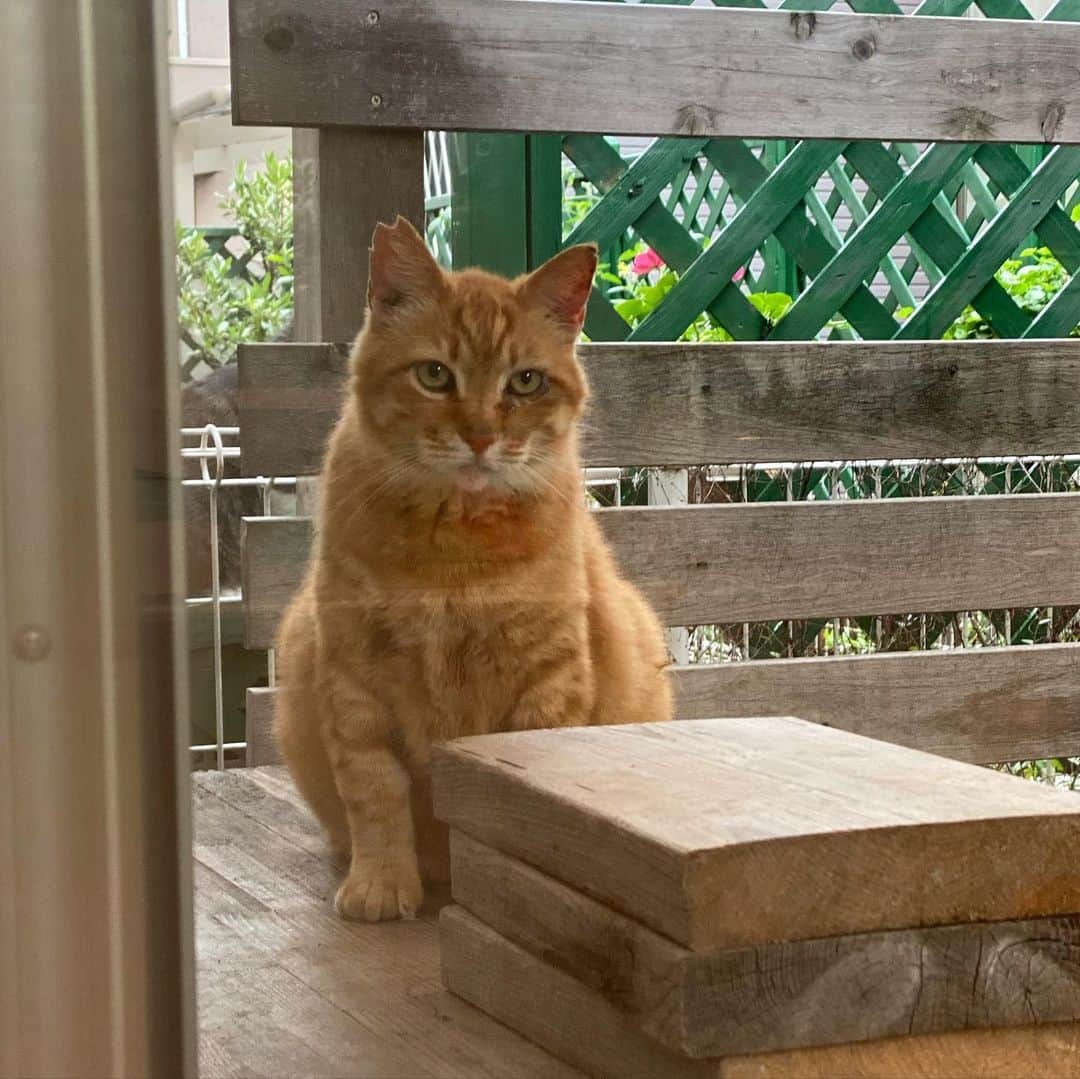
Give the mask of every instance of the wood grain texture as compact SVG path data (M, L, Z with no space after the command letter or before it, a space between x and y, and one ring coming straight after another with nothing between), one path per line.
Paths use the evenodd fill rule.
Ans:
M977 763L1076 755L1080 750L1080 647L1068 644L1034 648L984 648L817 659L799 659L744 663L736 662L675 669L676 714L681 720L748 715L789 715L951 758Z
M294 133L294 183L296 339L312 341L348 341L355 336L363 322L371 237L378 222L392 223L400 213L422 231L424 225L423 132L310 130Z
M239 345L238 359L241 471L248 476L307 476L320 472L328 436L340 412L347 381L349 345L309 344Z
M701 719L758 715L788 715L975 764L1080 755L1080 647L1069 644L1034 648L982 649L674 667L677 719ZM272 691L259 691L259 709L249 709L249 738L254 738L263 764L278 761L270 733Z
M432 762L436 815L479 841L519 858L696 951L965 922L1031 918L1072 912L1080 894L1080 867L1071 853L1080 837L1080 798L1035 783L794 719L771 717L521 732L478 737L436 747ZM776 782L777 750L783 751L783 783Z
M195 774L194 795L197 969L201 1075L209 1079L298 1076L314 1079L480 1079L583 1079L579 1073L445 991L439 983L439 958L434 906L415 921L380 925L346 924L332 912L331 900L338 878L325 853L319 830L282 768Z
M451 844L454 900L490 928L604 997L672 1051L698 1058L856 1042L880 1038L971 1029L1001 1028L1080 1019L1080 915L1015 922L984 923L847 936L703 954L694 953L527 865L455 831Z
M984 496L729 505L682 508L602 510L596 515L625 575L641 588L667 626L826 616L989 609L1080 602L1080 498L1069 495L993 497Z
M1064 104L1075 96L1080 58L1080 29L1066 25L885 16L659 8L637 10L611 5L533 2L527 13L509 0L403 0L381 7L375 20L344 0L233 0L231 46L234 123L247 124L575 132L617 130L626 134L1015 142L1080 141L1080 117ZM641 55L642 42L649 42L649 60L665 73L641 99L620 93L610 80L611 67L627 67ZM1040 57L1040 80L1026 78L1032 55ZM909 108L911 86L919 86L920 108Z
M314 534L313 521L309 518L276 517L272 518L245 518L243 529L242 593L243 599L245 646L249 648L273 648L279 620L285 608L301 582L307 565Z
M281 757L273 736L273 714L275 690L270 688L248 688L246 695L245 722L245 736L246 746L245 763L248 768L280 763Z
M595 514L625 576L640 587L667 626L765 620L1080 604L1080 497L1065 495L980 496L600 510ZM284 606L301 581L307 561L312 525L305 519L245 518L244 603L247 647L267 646Z
M614 466L1063 453L1080 451L1080 350L1074 340L888 343L776 343L584 345L578 350L590 381L592 400L582 443L586 466ZM246 345L239 354L242 467L246 475L294 475L319 471L328 434L338 415L346 380L348 347L325 345Z
M801 1079L1013 1079L1032 1074L1037 1060L1038 1074L1075 1078L1079 1073L1080 1026L1069 1023L1006 1030L909 1037L822 1048L694 1061L669 1053L641 1033L623 1013L569 975L533 957L461 909L453 906L444 910L440 920L443 979L451 991L598 1079Z

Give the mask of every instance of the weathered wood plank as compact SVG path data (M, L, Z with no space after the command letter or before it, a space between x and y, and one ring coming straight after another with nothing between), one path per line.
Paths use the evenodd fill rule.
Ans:
M250 648L273 648L280 617L302 580L308 561L314 530L311 518L245 518L243 534L243 587L245 647ZM265 527L271 520L274 527Z
M590 381L592 400L583 441L583 459L587 466L613 466L1065 453L1080 450L1080 348L1075 340L1021 342L806 343L582 345L579 351ZM240 415L242 466L246 475L292 475L318 472L329 432L338 415L346 383L348 345L259 345L240 347Z
M626 576L640 587L667 625L842 615L987 609L1080 602L1080 499L1069 495L957 497L737 505L678 509L599 510L598 518Z
M248 688L246 696L245 723L245 740L247 745L245 760L247 767L256 767L280 762L280 754L274 741L272 731L275 690L267 688Z
M400 213L422 231L424 223L423 156L423 132L381 131L306 130L294 133L294 177L296 340L307 341L351 340L363 324L371 235L379 221L393 222Z
M196 875L197 973L203 1072L206 1076L308 1076L321 1079L383 1079L389 1075L421 1079L581 1079L580 1074L442 990L438 981L438 945L432 910L415 921L386 925L346 924L334 914L329 898L337 879L326 858L309 854L316 828L282 770L259 769L195 775ZM298 881L298 872L320 882L313 889Z
M974 763L1080 755L1080 648L1073 644L1032 648L994 648L674 667L677 719L701 719L758 715L790 715L943 756ZM260 725L250 735L264 764L279 760L270 732L272 691L260 691L260 709L249 712L249 722Z
M626 577L639 586L668 626L764 620L1080 604L1080 498L1069 494L954 497L601 510L596 515ZM245 520L244 603L247 647L268 647L281 612L305 573L312 526L306 519L259 518Z
M790 715L973 764L1074 755L1080 752L1080 647L1068 644L1034 648L984 648L817 659L797 659L678 668L675 672L678 719L700 719L746 715Z
M696 954L527 865L455 831L451 844L454 900L493 930L602 995L670 1050L697 1058L840 1044L878 1038L1080 1020L1080 915L1015 922L983 923L846 936ZM1037 994L1029 976L1039 970Z
M597 994L567 974L531 956L458 907L444 909L440 922L443 978L449 988L484 1011L593 1076L616 1079L656 1079L660 1077L703 1079L949 1079L972 1075L985 1079L1012 1079L1032 1072L1032 1061L1038 1060L1040 1074L1074 1076L1080 1044L1080 1025L1051 1024L1007 1030L979 1031L889 1039L841 1046L732 1057L710 1061L692 1061L667 1052L636 1029L632 1021Z
M1080 867L1070 852L1080 840L1080 798L1018 778L794 719L770 717L520 732L468 738L434 748L432 767L436 814L450 826L528 863L695 951L966 922L1032 918L1073 912L1080 890ZM777 752L783 752L782 781L777 783Z
M1080 141L1080 118L1062 104L1075 98L1080 60L1080 32L1074 27L988 20L975 25L960 19L656 7L639 9L611 5L532 2L527 13L510 0L399 0L372 15L342 0L233 0L231 44L234 123L241 124L579 132L614 130L630 134L1027 142ZM642 42L648 42L650 62L665 73L644 96L625 95L610 80L611 67L630 67L641 55ZM1026 78L1032 56L1040 56L1040 80ZM920 109L909 108L911 86L920 87Z

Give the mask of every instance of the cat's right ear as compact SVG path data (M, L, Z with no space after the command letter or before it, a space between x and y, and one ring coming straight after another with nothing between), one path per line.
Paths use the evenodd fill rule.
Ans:
M429 252L422 238L408 220L399 216L393 226L377 225L372 241L367 301L370 312L377 317L437 293L443 287L444 279L442 270Z

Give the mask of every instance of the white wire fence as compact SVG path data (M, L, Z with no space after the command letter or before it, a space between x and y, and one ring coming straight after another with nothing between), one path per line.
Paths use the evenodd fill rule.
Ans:
M271 497L274 491L295 488L295 477L243 477L226 475L226 462L240 459L239 427L207 424L201 427L182 427L182 460L198 462L199 476L181 480L185 489L196 489L205 492L208 504L210 595L187 596L186 605L189 619L208 611L211 629L214 724L215 740L211 743L196 743L190 747L195 762L212 755L215 768L225 769L227 755L240 760L247 743L241 740L226 741L224 691L224 649L223 614L228 609L239 609L242 596L238 593L227 595L222 587L221 532L221 490L228 488L254 489L260 493L262 514L272 516ZM272 651L267 654L269 685L274 685L274 660Z

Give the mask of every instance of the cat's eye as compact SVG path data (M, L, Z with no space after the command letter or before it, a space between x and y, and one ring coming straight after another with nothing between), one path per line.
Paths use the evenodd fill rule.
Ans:
M547 378L541 371L534 369L525 369L514 372L509 379L508 386L509 392L517 396L535 396L544 390L547 386Z
M414 373L416 380L423 389L435 393L447 393L454 389L455 383L453 372L445 365L436 361L429 361L414 366Z

